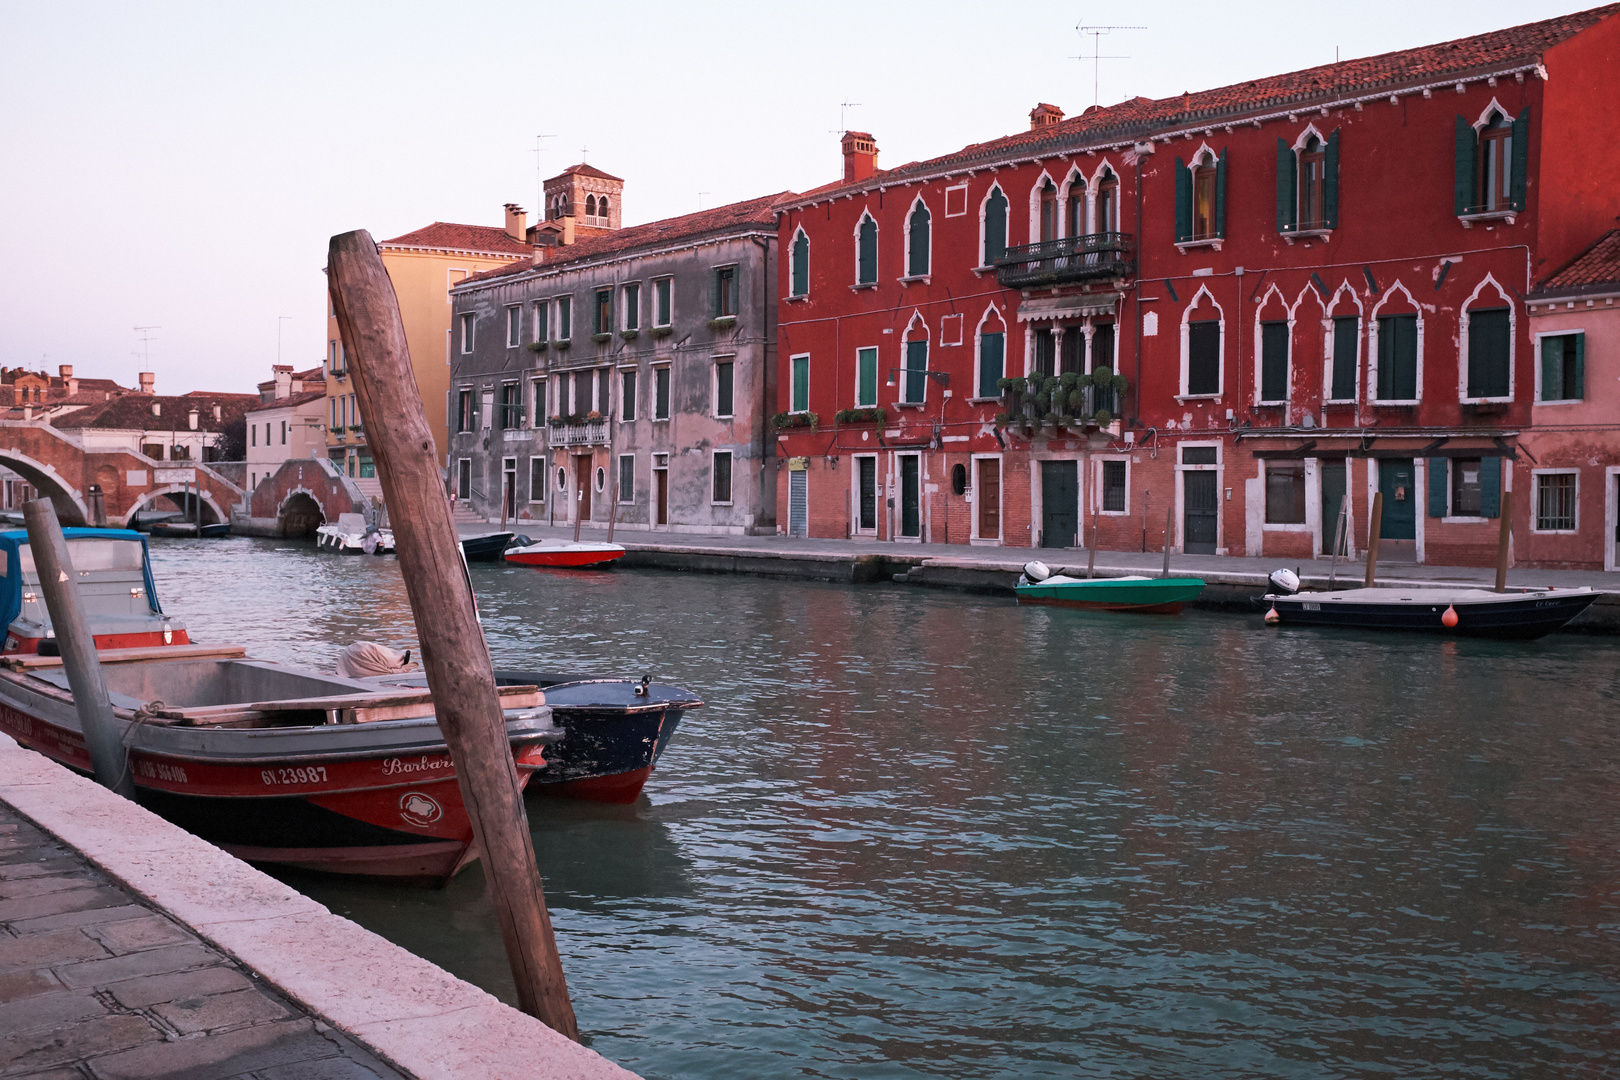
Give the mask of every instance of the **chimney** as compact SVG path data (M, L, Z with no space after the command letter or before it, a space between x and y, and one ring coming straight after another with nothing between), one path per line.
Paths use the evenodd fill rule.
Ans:
M274 393L275 399L281 399L289 397L292 391L292 369L290 365L286 366L278 365L273 368L274 373L275 389Z
M844 182L866 180L876 172L878 151L873 135L864 132L848 131L843 136L841 142L844 161Z
M509 203L504 205L505 217L505 232L520 243L525 240L526 214L522 207L516 204Z
M218 404L213 405L213 416L215 421L218 422L222 420L222 407Z
M59 375L61 379L66 380L70 379L73 375L74 370L73 365L67 364L59 365Z
M194 405L189 412L189 427L193 430L197 429L199 421L199 409Z
M161 417L161 402L154 400L151 405L152 415L155 417Z
M1065 117L1062 109L1047 103L1039 103L1029 112L1030 130L1036 130L1057 124Z
M139 392L145 394L152 394L154 390L155 374L150 372L142 372L138 374L139 388Z

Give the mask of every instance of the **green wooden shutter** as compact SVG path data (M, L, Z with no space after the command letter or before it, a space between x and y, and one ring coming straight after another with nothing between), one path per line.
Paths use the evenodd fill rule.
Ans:
M980 377L978 395L982 398L998 397L1001 392L998 384L1004 373L1004 349L1005 335L999 332L994 333L985 333L980 336Z
M1556 401L1564 399L1563 375L1564 347L1565 338L1560 336L1551 336L1540 339L1541 355L1541 401Z
M1329 135L1324 156L1323 201L1323 211L1326 227L1332 229L1337 227L1339 190L1338 183L1339 143L1340 129L1335 128Z
M1565 388L1571 399L1584 400L1584 333L1573 335L1575 356L1574 369L1574 388Z
M1228 152L1223 148L1217 161L1216 184L1215 235L1224 239L1226 229L1226 192Z
M1526 205L1526 195L1529 141L1529 110L1526 106L1512 123L1512 150L1510 192L1510 204L1514 209L1522 211Z
M997 185L992 190L985 208L983 265L990 266L1005 255L1007 244L1007 217L1008 201Z
M1276 224L1278 233L1293 232L1297 218L1297 160L1293 150L1283 138L1277 138Z
M1475 197L1477 137L1473 127L1465 117L1459 114L1456 118L1455 139L1454 213L1459 216L1469 213L1476 203Z
M857 405L863 407L875 406L877 402L877 362L878 350L874 348L861 348L857 355L858 366L857 377Z
M1355 380L1359 350L1359 320L1357 316L1334 318L1334 343L1331 396L1335 400L1349 400L1355 398Z
M1184 161L1180 157L1175 158L1176 177L1176 190L1175 222L1176 238L1178 242L1190 239L1192 231L1192 177Z
M923 402L926 383L926 377L922 373L927 366L928 341L925 339L906 342L905 365L907 370L906 375L903 401L908 403Z
M859 225L858 258L858 284L876 283L877 278L877 227L875 221L869 217L865 217Z
M914 209L909 221L909 261L907 269L908 276L922 276L928 274L930 262L929 257L930 229L931 215L925 204L919 202Z
M1488 518L1496 518L1500 516L1501 497L1501 457L1482 457L1480 473L1480 491L1481 516Z
M809 252L809 243L806 235L801 231L795 239L792 253L791 282L791 295L803 296L808 294Z
M1446 516L1448 503L1448 459L1443 457L1430 457L1428 461L1427 473L1428 493L1428 516L1432 518L1442 518Z
M808 410L809 370L809 357L794 357L792 361L792 376L790 412L802 412Z
M1509 392L1509 357L1510 325L1508 308L1470 311L1467 383L1467 395L1472 398L1505 397Z
M1265 402L1283 401L1287 398L1289 333L1287 321L1270 321L1262 323L1261 376L1260 399Z

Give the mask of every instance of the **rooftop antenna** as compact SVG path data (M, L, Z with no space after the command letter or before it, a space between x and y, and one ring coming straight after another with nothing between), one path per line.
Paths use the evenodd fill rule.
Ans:
M152 326L135 326L134 330L142 335L140 339L142 346L143 368L150 371L149 352L149 341L155 337L149 332L162 327L154 325Z
M833 133L843 136L848 130L846 122L847 109L853 107L859 107L861 103L844 102L840 104L840 128Z
M698 197L698 209L700 212L703 208L703 197L712 193L704 190L697 193Z
M1075 30L1083 36L1093 36L1093 54L1089 56L1082 55L1071 58L1083 61L1090 59L1094 66L1094 106L1100 105L1100 59L1128 59L1127 55L1100 55L1100 37L1109 35L1116 30L1142 30L1148 28L1144 26L1099 25L1095 26L1077 25Z
M536 157L537 195L536 204L540 218L545 219L543 166L540 155L548 150L542 146L542 139L557 137L554 135L536 135L536 147L531 151Z

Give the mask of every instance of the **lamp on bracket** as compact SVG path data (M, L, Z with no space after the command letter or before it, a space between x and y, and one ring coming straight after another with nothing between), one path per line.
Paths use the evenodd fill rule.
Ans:
M897 377L900 372L909 375L921 375L932 379L943 386L950 386L950 372L927 369L914 369L899 367L889 367L886 385L891 388L897 385Z

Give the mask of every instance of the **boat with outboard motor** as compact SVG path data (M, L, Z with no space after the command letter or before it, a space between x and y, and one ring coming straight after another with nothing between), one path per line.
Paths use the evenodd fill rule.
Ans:
M507 548L512 545L518 534L508 531L504 531L460 538L460 542L464 555L469 562L497 562L501 560Z
M617 544L589 541L567 541L556 539L533 540L520 534L505 551L504 557L506 561L523 565L547 568L583 568L610 563L624 556L625 548Z
M369 554L386 555L395 553L395 540L391 530L367 524L363 515L355 513L340 514L336 524L324 524L316 528L317 547L324 550L342 554Z
M1052 569L1042 562L1034 561L1026 564L1015 587L1018 602L1085 609L1142 613L1176 613L1200 594L1205 586L1204 579L1188 577L1150 577L1135 575L1102 578L1082 576L1085 572L1066 568Z
M240 647L192 645L183 626L162 612L155 595L144 535L126 530L66 528L65 535L139 802L244 860L325 871L442 883L475 857L471 825L429 690L334 676L247 658ZM22 744L83 773L92 768L74 700L54 645L25 531L1 531L0 608L10 615L5 651L0 654L0 730ZM499 691L520 785L545 766L544 746L561 738L538 686L508 684Z
M1266 608L1265 623L1275 626L1311 626L1383 631L1400 630L1463 636L1528 640L1538 638L1563 627L1602 595L1588 588L1515 589L1499 592L1485 589L1438 586L1379 586L1323 591L1303 591L1297 574L1284 568L1269 575L1273 590L1255 602Z

